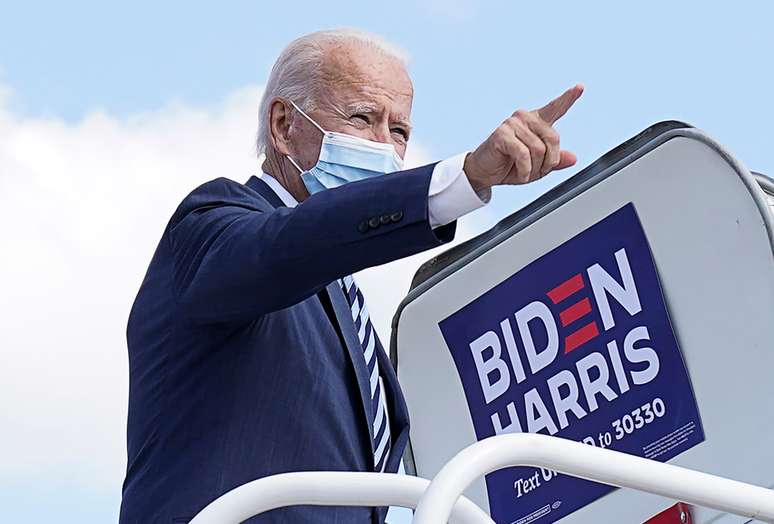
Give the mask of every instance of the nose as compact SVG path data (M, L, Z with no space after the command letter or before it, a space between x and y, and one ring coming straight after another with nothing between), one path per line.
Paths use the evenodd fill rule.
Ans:
M372 132L373 132L373 140L380 142L389 144L393 142L389 126L389 123L380 119L379 121L375 122Z

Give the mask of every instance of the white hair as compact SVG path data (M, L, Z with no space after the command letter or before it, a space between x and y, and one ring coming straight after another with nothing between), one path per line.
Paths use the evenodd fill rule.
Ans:
M350 28L343 28L313 32L291 42L281 53L273 66L259 105L259 123L257 137L257 151L259 155L267 152L271 145L269 115L271 101L277 96L293 102L305 111L313 109L320 84L320 73L325 56L325 47L335 43L347 43L357 46L373 49L397 60L407 67L408 59L404 51L377 35Z

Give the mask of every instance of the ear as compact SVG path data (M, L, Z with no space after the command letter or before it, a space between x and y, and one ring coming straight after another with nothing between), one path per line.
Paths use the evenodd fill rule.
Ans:
M290 153L289 148L289 134L291 122L291 116L290 109L281 98L275 97L271 102L269 109L269 115L270 139L275 150L282 155L287 155Z

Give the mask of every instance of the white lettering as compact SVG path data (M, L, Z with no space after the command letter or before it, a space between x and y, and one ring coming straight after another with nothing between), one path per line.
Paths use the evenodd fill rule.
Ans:
M547 429L550 435L556 434L558 430L550 414L538 392L534 387L524 395L528 433L536 433L543 429ZM534 417L537 410L538 417Z
M506 392L510 385L510 376L506 362L501 358L501 346L500 341L497 335L494 331L488 331L469 344L479 377L480 383L487 405ZM483 353L491 347L493 353L490 359L484 360ZM499 374L495 381L490 383L490 375L495 371Z
M623 283L623 287L597 263L587 269L588 276L599 311L606 331L615 326L615 322L611 310L607 295L612 296L632 317L642 310L634 279L625 250L624 248L615 252L615 257Z
M534 374L552 363L558 354L559 340L557 326L549 308L543 302L535 301L520 309L515 315L517 325L532 373ZM536 349L529 323L535 320L540 320L546 330L548 338L546 347L539 351Z
M644 340L650 340L647 328L642 325L631 330L624 339L624 353L627 359L633 363L647 362L649 364L647 368L643 370L630 372L632 380L635 384L640 385L648 383L657 376L660 366L659 358L655 350L650 347L645 347L635 348L634 344L639 341Z
M492 422L496 435L507 433L521 433L522 429L515 406L513 402L509 402L507 405L507 411L510 422L505 426L502 425L499 414L496 412L491 415Z
M609 374L607 363L602 354L597 352L592 352L575 363L578 370L582 388L584 392L589 408L589 413L595 411L598 407L596 395L600 393L609 401L613 401L617 398L617 394L608 386ZM595 367L599 372L599 378L592 380L590 377L589 370Z
M578 419L583 417L587 414L578 403L578 387L574 375L568 370L562 370L547 380L547 383L554 406L559 424L561 429L566 428L569 424L567 417L567 412L571 410ZM568 392L567 396L562 397L560 391L560 386L567 386Z
M519 498L523 495L541 486L538 475L540 474L536 471L533 475L527 478L521 478L517 479L514 483L514 488L517 493L517 498Z
M503 334L507 351L510 358L515 377L517 383L523 382L526 378L523 366L514 337L509 319L505 318L500 324Z
M612 363L614 372L619 388L620 393L626 393L630 388L622 362L617 344L615 340L613 340L607 343L607 347Z

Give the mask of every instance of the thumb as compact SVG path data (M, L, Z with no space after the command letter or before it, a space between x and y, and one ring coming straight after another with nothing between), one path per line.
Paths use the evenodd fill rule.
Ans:
M569 151L563 150L560 153L560 158L559 162L553 170L559 170L568 168L574 166L577 162L577 156L573 153Z

